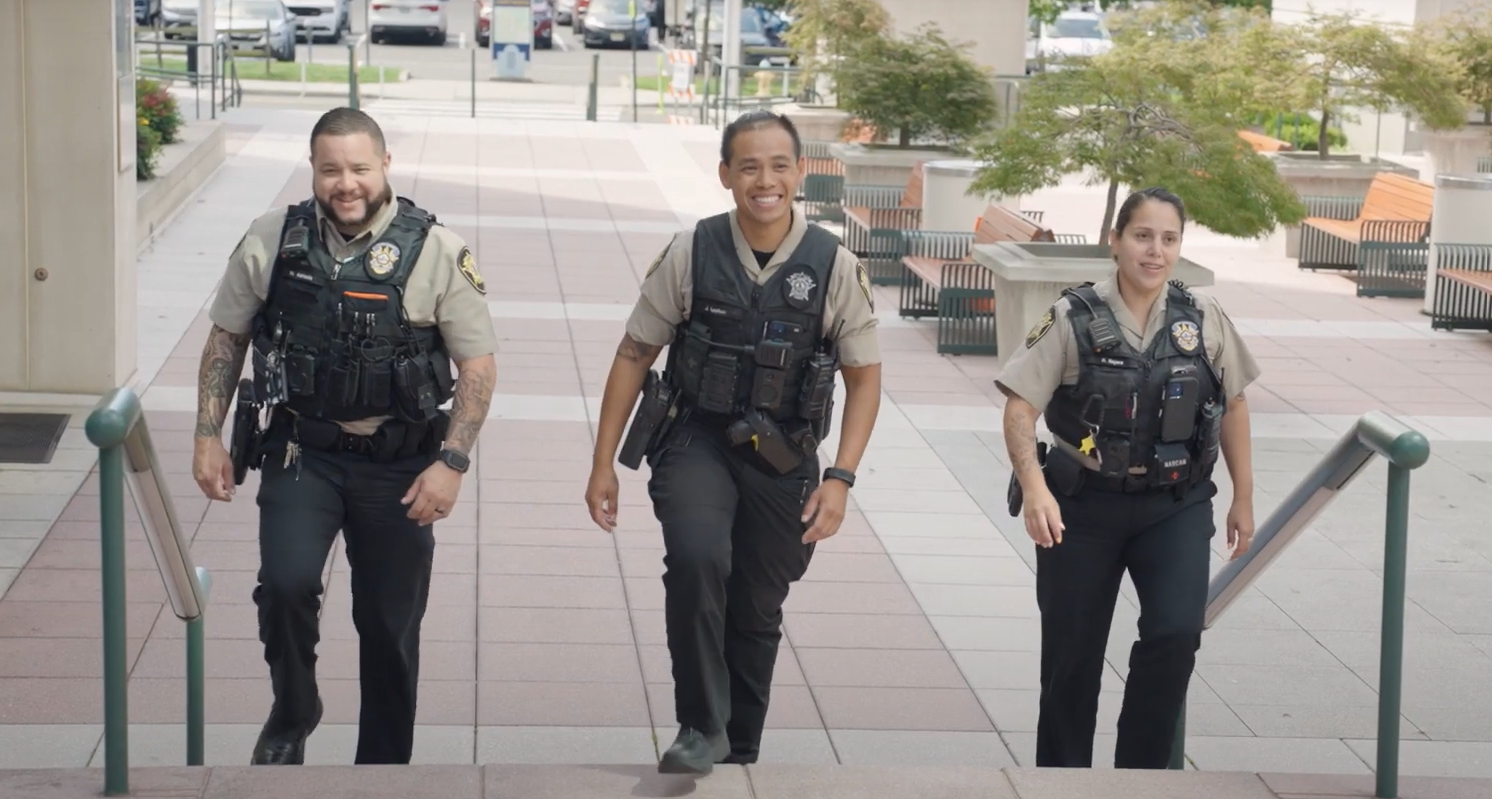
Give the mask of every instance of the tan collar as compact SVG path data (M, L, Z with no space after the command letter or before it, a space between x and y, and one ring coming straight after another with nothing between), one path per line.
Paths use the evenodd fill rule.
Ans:
M346 257L352 253L365 249L386 232L397 214L398 197L397 193L391 193L389 202L384 205L373 218L369 226L350 240L346 238L327 215L319 202L313 202L320 234L329 247L338 258Z
M791 225L789 231L768 262L765 268L759 266L752 248L746 239L739 225L737 209L732 209L729 213L732 236L739 260L752 276L756 276L760 273L770 271L784 263L801 242L806 232L807 220L792 207L791 212Z

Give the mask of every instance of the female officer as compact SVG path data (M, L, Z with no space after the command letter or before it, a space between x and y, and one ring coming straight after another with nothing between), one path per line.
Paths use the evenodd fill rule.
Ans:
M1066 290L1028 335L1022 348L1011 356L997 384L1005 395L1004 431L1014 475L1023 498L1025 528L1037 546L1037 597L1042 623L1041 690L1036 757L1038 767L1090 767L1106 643L1123 573L1128 570L1140 602L1139 639L1131 651L1115 755L1116 768L1166 768L1200 640L1209 578L1210 542L1215 532L1211 473L1220 448L1233 483L1233 501L1225 519L1233 559L1246 552L1254 529L1249 419L1243 391L1259 374L1258 366L1217 301L1169 282L1181 248L1186 213L1180 198L1160 187L1130 194L1119 210L1109 242L1117 268L1109 280ZM1035 441L1035 421L1043 413L1054 440L1050 448Z

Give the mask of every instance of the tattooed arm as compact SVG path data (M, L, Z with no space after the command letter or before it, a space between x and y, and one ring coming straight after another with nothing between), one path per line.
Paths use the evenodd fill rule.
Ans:
M459 362L452 403L450 427L444 442L444 447L467 456L476 443L482 426L486 419L494 391L497 371L494 356L490 354Z
M199 439L209 438L220 441L223 426L242 371L250 340L250 335L232 333L214 324L211 329L202 353L199 370L198 406L195 436Z
M193 476L206 497L220 501L231 501L235 485L230 457L223 444L221 433L231 400L239 380L250 341L249 335L232 333L214 324L210 331L203 351L199 370L198 409L194 441Z
M661 352L663 347L637 342L629 333L624 335L618 347L604 390L593 458L593 468L611 468L628 421L639 398L648 372Z
M1037 458L1036 421L1039 414L1035 407L1017 395L1005 390L1006 402L1003 418L1003 432L1012 469L1025 492L1030 492L1036 485L1044 485L1044 477Z

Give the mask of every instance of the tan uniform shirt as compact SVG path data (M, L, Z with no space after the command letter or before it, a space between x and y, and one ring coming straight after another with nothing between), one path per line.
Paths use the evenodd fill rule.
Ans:
M662 347L673 342L676 326L687 319L692 303L692 248L693 230L678 233L652 265L640 288L640 296L626 324L626 332L632 339L641 343ZM838 251L827 293L823 317L825 336L832 336L841 319L845 323L837 337L842 366L855 367L879 364L881 357L870 284L867 272L854 254L841 246ZM764 268L760 267L736 220L736 211L730 211L732 234L739 263L757 285L763 285L774 275L800 243L807 230L807 221L795 209L790 231Z
M497 351L496 333L485 296L485 285L463 240L450 229L436 224L431 228L406 284L402 303L409 323L415 327L437 326L453 361L458 362ZM209 312L211 322L231 333L249 333L253 318L266 301L287 209L279 206L256 219L230 257L225 274ZM343 260L360 255L386 231L398 212L395 200L382 207L367 230L347 241L317 205L316 213L319 232L334 259ZM370 434L386 416L342 424L348 433Z
M1039 411L1044 411L1058 387L1076 385L1079 375L1077 344L1068 315L1071 298L1061 297L1030 332L1025 341L1007 362L996 384L1027 401ZM1202 336L1207 357L1221 374L1225 396L1230 400L1239 396L1260 376L1260 368L1231 321L1215 298L1195 291L1192 295L1202 316ZM1143 352L1163 328L1168 293L1162 293L1153 304L1142 327L1119 295L1115 278L1094 284L1095 292L1110 306L1124 338L1131 347ZM1084 457L1091 469L1097 467L1096 461Z

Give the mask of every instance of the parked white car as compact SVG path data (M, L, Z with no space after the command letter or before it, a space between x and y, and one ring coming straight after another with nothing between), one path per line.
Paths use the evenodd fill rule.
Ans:
M1112 40L1099 15L1091 12L1069 11L1060 15L1053 23L1039 24L1033 19L1026 46L1027 74L1050 68L1055 69L1060 67L1049 62L1065 57L1080 56L1092 56L1107 52L1113 47Z
M340 42L344 34L351 29L349 0L287 0L287 7L298 19L301 40L308 40L332 42Z
M370 35L374 43L384 43L393 38L417 37L437 45L444 45L447 38L449 0L373 0L370 7Z

